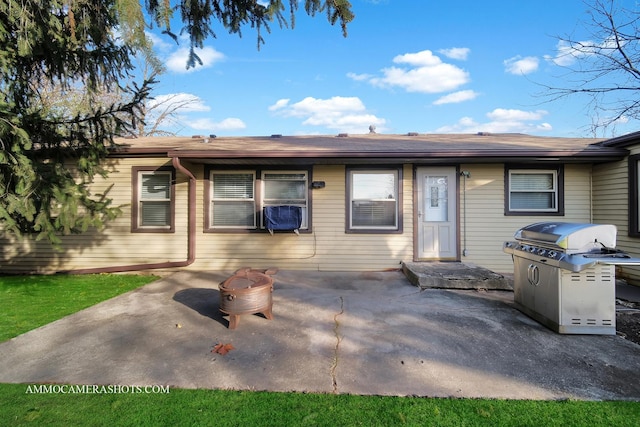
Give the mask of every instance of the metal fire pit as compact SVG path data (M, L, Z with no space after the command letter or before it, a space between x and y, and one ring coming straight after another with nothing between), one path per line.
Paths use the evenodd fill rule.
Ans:
M560 334L592 334L615 335L615 265L640 265L640 259L633 258L624 252L615 249L617 229L614 225L554 222L540 222L523 227L514 234L516 241L504 242L503 251L512 255L514 262L514 300L516 308Z
M276 273L278 269L256 270L249 268L243 268L238 270L229 278L219 285L220 297L220 311L229 315L229 329L235 329L238 324L240 315L261 313L269 320L273 320L272 311L272 303L273 279L269 276Z

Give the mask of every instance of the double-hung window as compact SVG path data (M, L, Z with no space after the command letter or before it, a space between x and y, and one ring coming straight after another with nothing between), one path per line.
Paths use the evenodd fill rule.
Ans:
M175 190L173 185L174 179L174 171L170 169L145 170L142 168L134 168L133 173L134 179L132 219L132 227L133 231L142 232L170 232L174 230L174 210Z
M247 170L209 169L208 200L206 214L207 221L205 225L208 231L259 230L265 229L263 213L266 206L294 206L301 208L302 218L301 230L309 229L309 170L269 170L265 169Z
M512 215L524 214L529 215L563 215L562 184L562 168L546 169L529 169L507 168L505 175L506 181L505 190L506 208L504 213Z
M213 228L223 229L226 228L237 228L252 229L256 227L255 212L255 172L251 171L247 172L216 172L212 171L211 174L211 224Z
M401 171L398 167L393 169L347 169L347 231L355 232L362 231L401 231L400 199L401 191Z

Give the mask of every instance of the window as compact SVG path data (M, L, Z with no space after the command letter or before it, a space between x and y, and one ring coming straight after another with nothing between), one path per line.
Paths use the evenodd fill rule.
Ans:
M255 172L211 172L212 204L212 221L211 223L213 228L244 228L251 229L256 227L255 214Z
M401 171L398 167L394 169L348 169L347 174L347 231L351 232L366 231L379 231L383 232L394 231L401 231L400 199L401 191Z
M296 206L302 208L302 222L301 229L306 229L307 225L306 221L307 217L307 195L308 193L307 176L306 172L296 172L270 171L262 173L263 194L262 207L271 206Z
M563 209L563 188L562 168L552 169L527 169L507 168L505 175L505 188L506 192L505 199L505 214L510 215L563 215Z
M134 199L132 205L132 230L138 232L172 232L174 229L174 208L175 192L173 184L174 180L174 171L170 169L145 170L144 168L133 168L133 183L134 187L133 192Z
M640 154L629 156L629 235L635 237L640 237Z
M208 201L206 205L206 219L205 228L210 231L255 230L264 230L263 208L269 206L293 206L300 207L302 212L302 223L300 230L309 230L309 170L245 170L209 169L208 193Z

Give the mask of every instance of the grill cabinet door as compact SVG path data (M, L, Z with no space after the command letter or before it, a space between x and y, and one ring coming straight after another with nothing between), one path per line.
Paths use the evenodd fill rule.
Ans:
M515 256L514 259L514 299L516 303L520 304L526 313L537 320L546 325L555 324L557 325L560 320L560 301L559 278L559 269L539 262Z
M560 323L560 284L559 275L560 269L538 262L532 262L533 268L538 271L537 277L538 283L537 285L530 284L535 287L535 311L539 313L546 318L557 324Z
M530 309L534 309L535 300L535 296L534 294L535 288L528 283L528 275L529 273L528 268L530 261L520 257L516 256L514 258L514 301Z

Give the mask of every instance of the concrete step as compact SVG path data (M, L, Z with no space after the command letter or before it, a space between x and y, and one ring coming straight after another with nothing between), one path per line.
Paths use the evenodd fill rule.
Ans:
M513 290L513 282L512 277L496 273L485 268L471 264L458 262L437 262L403 262L402 267L404 273L410 282L423 289L430 288L461 289Z

